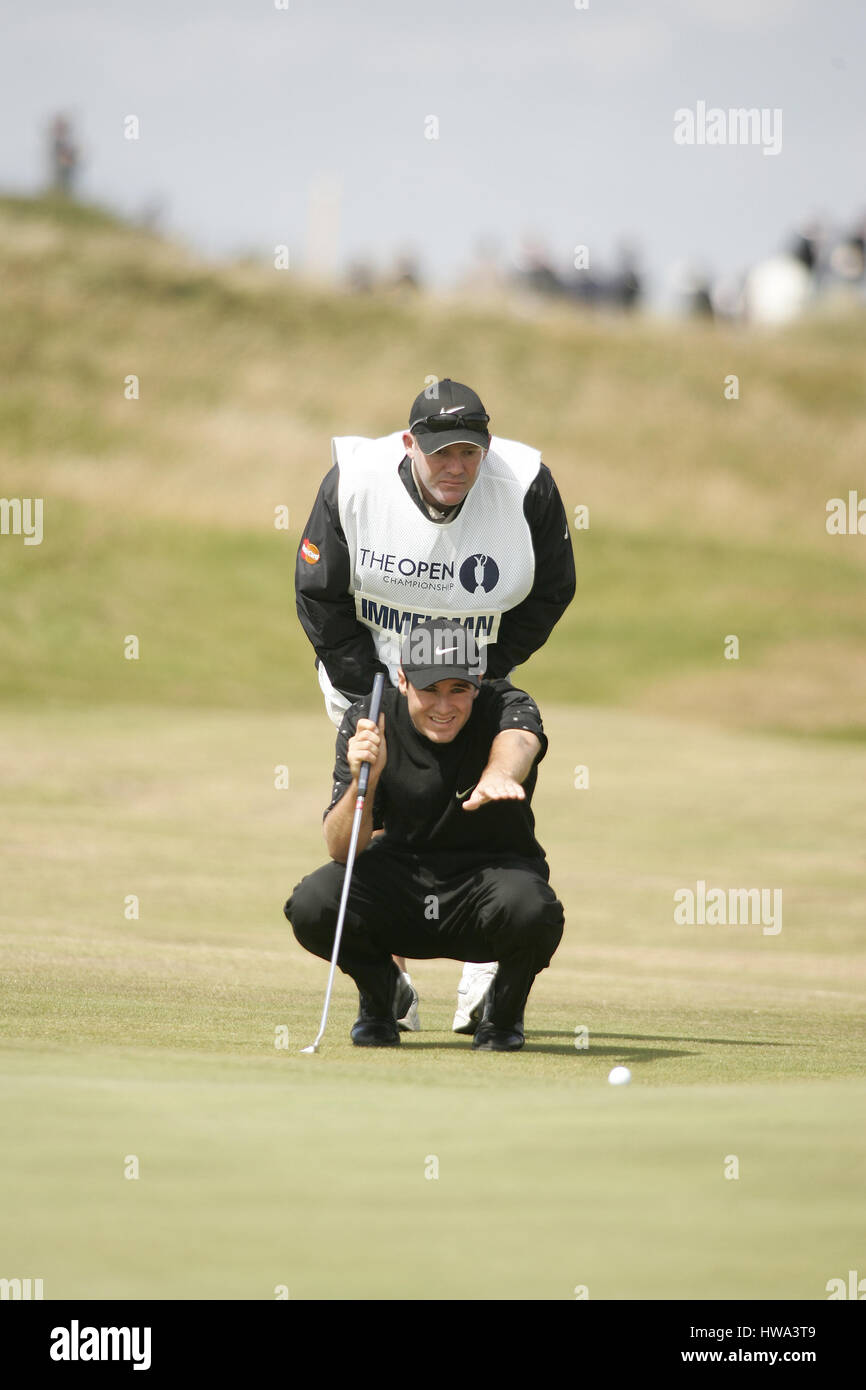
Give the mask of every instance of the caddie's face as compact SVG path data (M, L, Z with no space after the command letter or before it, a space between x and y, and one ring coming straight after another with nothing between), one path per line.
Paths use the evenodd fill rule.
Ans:
M431 741L437 743L451 742L464 726L471 715L473 703L479 692L477 687L466 681L448 678L422 689L417 688L407 680L403 668L398 667L398 687L401 693L407 697L409 716L416 730Z
M475 482L486 451L481 446L464 443L451 445L429 455L424 454L411 432L404 432L403 442L409 456L413 460L422 490L428 502L443 507L455 506L463 500Z

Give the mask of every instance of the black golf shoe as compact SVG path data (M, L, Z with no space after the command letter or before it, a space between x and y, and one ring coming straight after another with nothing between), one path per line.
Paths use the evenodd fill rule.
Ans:
M521 983L516 990L506 971L501 966L484 997L482 1014L473 1038L472 1050L505 1051L518 1051L524 1046L524 1009L529 990Z
M392 1009L387 1013L383 1013L381 1003L366 993L359 992L360 1008L359 1015L351 1030L351 1039L356 1046L377 1047L388 1047L400 1045L400 1031Z
M472 1046L473 1050L508 1051L520 1050L524 1046L525 1038L522 1018L508 1027L498 1027L491 1021L482 1020L478 1025L473 1038Z

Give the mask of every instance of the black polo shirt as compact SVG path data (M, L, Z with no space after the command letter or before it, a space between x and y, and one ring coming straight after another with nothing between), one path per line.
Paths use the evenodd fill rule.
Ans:
M416 730L409 716L407 698L391 686L383 694L387 762L376 789L373 810L374 829L385 828L379 844L393 852L436 857L438 870L447 870L447 859L454 857L455 869L473 859L489 862L499 856L544 859L546 854L535 837L535 824L530 802L536 784L538 764L548 751L539 709L528 694L503 679L483 682L467 722L451 742L437 745ZM527 799L489 803L470 813L461 809L488 763L495 735L507 729L527 729L540 739L542 747L523 785ZM345 750L360 717L368 717L368 697L347 709L338 734L331 803L325 815L341 800L352 781Z

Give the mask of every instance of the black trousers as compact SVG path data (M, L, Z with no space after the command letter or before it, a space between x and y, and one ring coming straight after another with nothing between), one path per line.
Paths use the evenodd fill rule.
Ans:
M507 1026L521 1016L536 973L547 966L563 935L564 909L549 884L547 861L503 856L455 867L455 856L394 854L375 840L355 859L338 962L363 992L378 998L393 987L392 954L418 959L449 958L459 961L499 961L491 1012L496 1026ZM346 867L332 861L302 879L283 909L300 944L315 955L330 961Z

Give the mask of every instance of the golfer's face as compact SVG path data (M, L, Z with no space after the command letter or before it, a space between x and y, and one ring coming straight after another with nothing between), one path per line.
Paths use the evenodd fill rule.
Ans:
M399 690L407 696L410 719L419 733L436 743L445 743L453 740L469 719L479 689L466 681L451 679L444 679L423 689L418 689L407 681L401 668L398 673Z
M407 433L404 437L404 444L414 463L422 489L427 495L427 500L444 507L454 506L463 500L476 480L485 450L479 446L463 443L451 445L429 455L424 454L412 435Z

